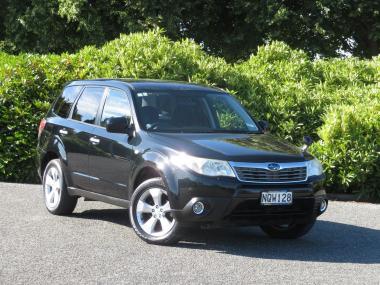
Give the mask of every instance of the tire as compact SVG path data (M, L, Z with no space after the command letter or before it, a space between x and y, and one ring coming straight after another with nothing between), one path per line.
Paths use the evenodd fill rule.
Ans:
M60 161L59 159L52 159L48 164L45 169L43 176L43 189L45 205L47 209L51 214L58 215L66 215L71 214L74 210L77 203L77 197L70 196L68 193Z
M292 224L284 226L280 225L266 225L260 226L263 231L269 236L273 238L286 239L295 239L303 236L309 232L315 223L316 219L314 219L308 223L302 224Z
M145 181L137 187L131 198L131 204L129 210L130 222L136 234L143 240L149 243L154 244L167 245L177 243L180 237L180 225L170 213L171 208L167 194L168 191L161 178L154 178Z

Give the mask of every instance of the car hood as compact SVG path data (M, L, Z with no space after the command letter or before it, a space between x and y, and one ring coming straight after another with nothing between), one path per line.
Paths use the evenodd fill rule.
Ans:
M274 136L269 134L193 134L149 133L150 137L156 141L159 145L168 147L177 151L184 152L190 155L201 157L230 161L249 162L298 162L310 159L309 154L302 152L300 148Z

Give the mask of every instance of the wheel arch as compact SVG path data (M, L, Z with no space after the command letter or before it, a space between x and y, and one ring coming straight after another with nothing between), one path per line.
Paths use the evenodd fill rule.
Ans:
M144 154L141 158L140 163L135 169L131 178L129 190L129 199L135 190L140 184L148 179L159 177L162 178L163 181L168 190L174 194L178 193L178 186L176 182L174 174L171 169L166 163L165 156L160 153L151 151Z
M54 151L48 150L44 155L41 160L40 170L42 175L43 175L46 168L46 167L51 160L55 159L59 159L59 155Z
M62 171L64 172L65 180L67 185L71 185L71 181L67 171L68 171L67 167L67 156L65 148L63 143L59 137L55 136L53 140L47 145L46 149L40 157L40 168L41 178L42 178L47 165L53 159L60 159L61 163Z
M154 178L158 178L158 177L162 178L162 176L159 170L154 167L150 165L147 165L140 169L135 178L133 182L133 191L143 182L149 179Z

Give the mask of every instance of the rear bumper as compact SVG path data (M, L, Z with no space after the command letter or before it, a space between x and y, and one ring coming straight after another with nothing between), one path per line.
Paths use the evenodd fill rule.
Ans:
M36 149L35 164L37 171L38 176L42 182L42 180L41 166L44 156L46 155L46 151L45 151L38 146L37 147Z
M210 178L206 181L202 179L198 181L193 180L179 181L179 195L175 197L172 203L174 209L173 214L178 221L184 224L229 225L258 225L298 223L306 223L314 219L321 214L320 207L322 200L327 201L326 192L321 186L322 177L306 183L300 184L266 185L243 184L235 179L218 180ZM290 205L273 206L261 205L260 201L262 192L277 190L284 190L293 192L293 203ZM199 201L204 204L204 213L196 215L193 211L193 204ZM211 183L212 179L215 183Z

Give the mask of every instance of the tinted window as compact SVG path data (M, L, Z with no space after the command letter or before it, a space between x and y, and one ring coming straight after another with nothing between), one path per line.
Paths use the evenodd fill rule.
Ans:
M217 92L192 91L186 90L160 91L148 90L145 92L138 92L135 100L138 119L143 129L150 131L167 132L202 132L209 133L218 132L245 133L258 132L258 128L253 120L241 105L232 97L226 94Z
M101 119L101 126L105 126L106 125L106 121L108 118L115 117L120 117L124 116L129 117L131 113L130 110L130 105L126 93L120 90L110 89L109 90L109 94L106 100Z
M74 102L82 87L83 86L70 86L65 88L62 94L58 99L55 104L53 109L54 113L61 117L67 118L69 114L71 108Z
M87 87L83 92L76 105L73 114L72 119L76 120L91 124L94 124L95 122L97 111L101 101L104 92L104 88L94 87Z
M209 96L209 101L210 107L216 116L216 122L219 129L224 130L247 130L246 122L250 121L249 120L248 115L237 107L237 103L230 99L232 98L225 96Z

